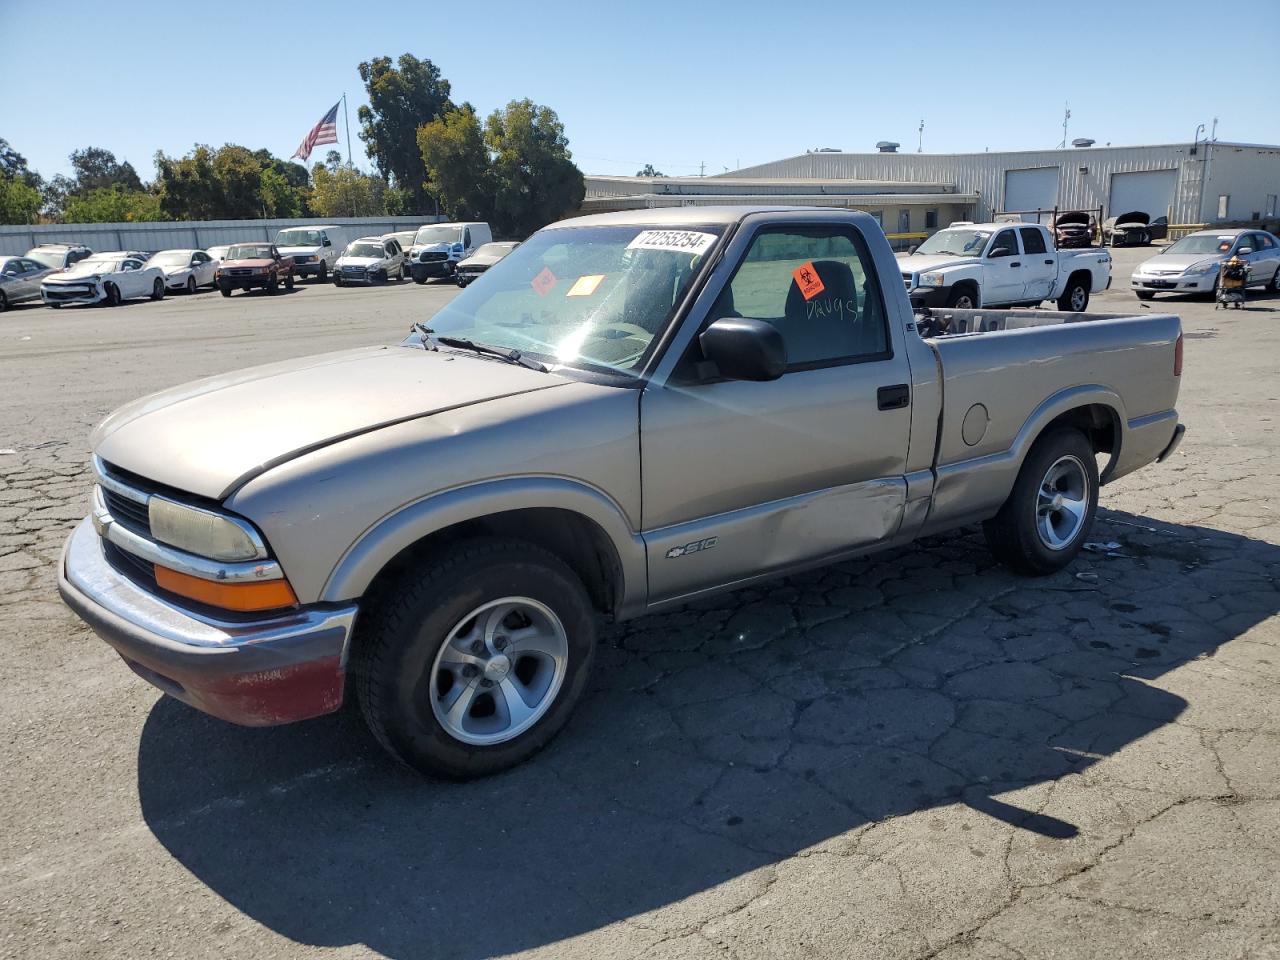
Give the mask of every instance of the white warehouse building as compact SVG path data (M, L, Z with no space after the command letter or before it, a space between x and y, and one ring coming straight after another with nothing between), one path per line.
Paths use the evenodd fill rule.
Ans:
M770 201L858 207L879 215L886 232L929 232L953 219L988 220L1001 213L1059 209L1101 210L1102 218L1139 210L1156 219L1164 216L1171 225L1254 221L1275 224L1280 183L1280 147L1223 141L1123 147L1093 146L1091 141L1076 141L1082 145L1065 149L957 154L898 153L895 144L885 143L877 153L813 152L705 178L588 177L583 212L651 206Z

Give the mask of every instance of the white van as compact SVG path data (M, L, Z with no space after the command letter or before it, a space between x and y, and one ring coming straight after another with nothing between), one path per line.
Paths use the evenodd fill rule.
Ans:
M409 253L409 270L415 282L423 283L434 277L450 278L454 276L458 262L474 253L476 249L493 239L489 224L477 222L463 223L441 223L425 225L418 229Z
M341 253L354 237L348 235L348 228L329 225L316 226L297 226L283 228L278 232L274 241L282 256L291 256L294 261L294 274L300 277L313 276L323 281L327 279Z

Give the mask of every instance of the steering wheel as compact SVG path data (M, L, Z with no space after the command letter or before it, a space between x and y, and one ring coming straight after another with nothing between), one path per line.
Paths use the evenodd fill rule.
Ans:
M598 332L610 330L615 330L642 339L646 344L653 339L653 333L635 324L619 321L605 321L592 332Z

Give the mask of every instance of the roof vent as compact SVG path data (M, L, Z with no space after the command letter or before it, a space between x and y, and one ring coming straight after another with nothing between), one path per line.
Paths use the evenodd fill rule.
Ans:
M900 143L888 141L879 141L876 145L877 150L882 153L897 153Z
M1092 139L1084 138L1078 138L1072 140L1072 146L1075 148L1087 148L1093 146L1096 141Z

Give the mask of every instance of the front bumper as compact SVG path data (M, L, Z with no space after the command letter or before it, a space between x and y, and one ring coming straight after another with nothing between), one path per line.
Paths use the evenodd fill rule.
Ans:
M909 300L913 309L944 307L952 289L944 285L944 287L916 287L908 291Z
M1147 292L1188 293L1206 293L1212 291L1217 277L1216 271L1204 275L1188 277L1184 275L1152 276L1136 274L1131 276L1131 289Z
M452 275L455 271L455 261L446 260L428 261L424 262L415 260L411 262L409 266L410 272L414 280L426 278L447 277Z
M295 276L309 276L325 274L329 272L328 264L323 261L308 263L299 263L295 261L293 271Z
M102 301L105 297L102 289L83 290L77 289L67 290L41 287L41 298L45 304L52 305L75 304L94 304Z
M251 620L223 620L194 612L143 588L110 564L90 518L78 524L65 545L59 571L59 592L69 607L122 656L133 671L166 693L206 713L237 724L259 726L287 723L333 712L342 705L347 652L358 607L353 604L304 607Z

